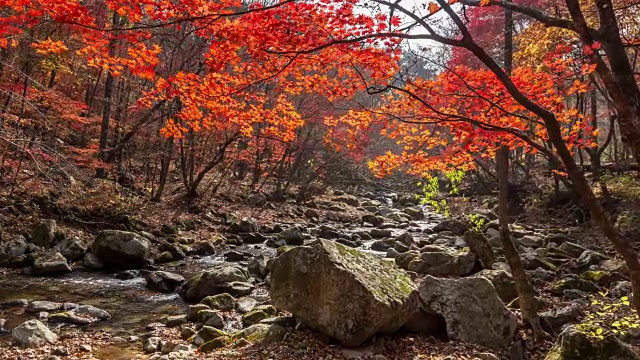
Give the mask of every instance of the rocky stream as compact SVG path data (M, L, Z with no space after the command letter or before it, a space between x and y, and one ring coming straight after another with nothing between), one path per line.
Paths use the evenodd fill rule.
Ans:
M464 239L469 224L444 217L418 204L413 196L400 197L394 194L366 194L359 196L337 194L329 200L318 200L309 206L295 206L290 220L264 225L251 218L239 218L230 213L205 212L193 223L169 223L158 229L105 230L95 234L94 242L86 243L57 231L55 221L43 218L30 234L16 235L0 243L0 296L0 343L10 348L44 348L21 358L75 358L122 359L145 357L157 359L194 359L221 348L281 340L287 332L306 326L349 348L363 346L373 335L404 331L438 335L444 333L444 338L478 345L487 351L478 353L479 359L498 359L518 351L516 293L508 264L501 261L484 270ZM582 300L605 289L618 297L629 295L630 288L622 262L578 244L579 229L541 229L513 225L512 234L531 279L538 287L548 289L557 299L541 315L550 334L567 334L584 315ZM223 226L225 233L210 241L184 242L182 234L207 223ZM476 211L485 222L484 234L500 259L500 246L494 212L486 209ZM107 334L110 341L96 349L87 344L66 345L60 340L78 334ZM631 346L617 339L608 344L621 359L640 359ZM162 329L177 328L178 338L164 338ZM379 359L395 357L373 352L359 355ZM634 343L640 336L629 331L623 340ZM265 206L263 201L250 200L253 206ZM575 351L554 347L558 353ZM547 359L574 359L567 357L553 357Z

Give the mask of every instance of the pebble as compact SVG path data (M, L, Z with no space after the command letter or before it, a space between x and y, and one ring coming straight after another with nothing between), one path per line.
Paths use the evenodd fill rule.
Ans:
M86 352L90 352L92 351L92 347L90 345L86 344L81 344L83 345L80 345L79 349L82 351Z
M52 355L61 356L69 356L70 354L70 352L68 348L62 347L58 347L54 349L51 351Z

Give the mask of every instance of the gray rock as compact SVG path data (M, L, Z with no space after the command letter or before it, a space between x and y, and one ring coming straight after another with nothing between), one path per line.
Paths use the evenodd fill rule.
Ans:
M423 210L419 207L410 207L403 209L403 212L408 215L409 215L412 220L423 220L425 217Z
M301 230L298 226L293 226L284 230L277 234L278 239L284 240L287 245L304 245L304 237Z
M370 249L374 251L386 251L394 246L395 242L395 240L391 239L386 239L384 240L379 240L375 241L370 245Z
M351 206L356 207L360 206L360 202L358 198L354 196L350 195L343 195L333 199L337 202L346 204Z
M266 255L260 254L253 257L249 262L247 266L247 270L248 270L250 274L258 278L265 278L269 273L269 269L267 265L269 259Z
M43 219L38 222L34 227L32 233L32 241L35 245L40 246L46 249L50 248L53 243L55 237L56 225L56 221L52 219Z
M143 349L145 353L153 353L159 351L160 352L162 339L159 337L150 337L143 341Z
M104 268L104 263L93 254L91 253L86 253L83 259L83 266L90 269L99 270Z
M77 238L68 238L64 239L53 247L53 251L56 251L60 253L69 261L77 261L83 258L87 250L87 246Z
M372 229L370 232L371 237L379 239L382 238L387 238L392 236L392 234L391 230L385 229Z
M33 319L25 322L13 329L11 333L12 337L20 344L28 347L41 346L47 344L53 344L57 342L58 336L50 330L40 321Z
M413 284L409 276L393 264L374 255L351 249L333 242L320 240L310 246L296 247L277 257L272 266L270 295L273 303L277 308L289 311L298 319L308 326L337 340L345 346L358 346L372 336L379 333L389 333L397 330L406 322L418 306Z
M77 307L70 311L78 315L85 317L93 318L106 321L111 319L111 314L105 310L96 307L91 305L80 305Z
M173 315L175 316L170 316L166 319L165 323L167 327L175 327L180 326L186 323L187 319L186 315Z
M186 317L187 315L187 320L192 321L198 321L198 313L203 310L210 310L210 308L208 305L200 303L201 304L197 304L191 305L187 308L187 312Z
M476 259L476 254L469 252L456 252L444 247L424 247L419 256L413 259L407 266L407 270L422 274L427 274L435 276L461 276L470 273L474 266Z
M523 246L531 248L537 248L544 247L545 245L545 240L542 238L537 236L531 235L526 235L522 237L514 239L513 241L515 246Z
M62 309L62 303L47 301L32 301L27 305L26 312L31 313L37 313L43 311L51 312L56 311Z
M539 314L542 326L553 333L557 333L561 330L563 326L569 323L575 322L581 314L580 305L574 303L567 306L546 311L542 312Z
M366 214L362 216L362 223L367 223L377 227L381 226L384 222L384 217L378 215L372 214Z
M232 233L253 233L258 232L259 228L256 220L252 218L244 218L240 220L231 224L231 228L230 229Z
M448 219L441 222L434 227L433 230L435 233L446 231L451 231L459 235L463 235L469 229L468 225L458 220L452 219Z
M509 273L503 270L495 270L485 269L474 275L475 276L481 276L487 278L491 282L500 298L506 305L518 297L518 295L513 278Z
M91 252L107 266L117 268L135 268L144 266L152 263L151 250L151 243L145 238L135 233L116 230L107 230L99 232L91 247Z
M250 311L255 307L259 304L258 303L257 300L251 297L242 297L238 299L237 298L236 309L239 313L245 313Z
M173 292L180 286L185 282L185 278L181 275L165 271L153 271L145 274L145 278L148 288L153 291L157 291L167 293Z
M9 240L3 243L0 243L0 265L4 265L8 263L12 260L20 256L24 255L27 251L28 247L26 239L22 235L18 235L13 237Z
M183 298L188 301L199 301L208 296L226 293L237 296L241 295L245 295L247 285L252 286L248 282L250 278L248 272L241 267L228 265L223 265L215 266L210 270L206 271L191 278L182 286L180 293Z
M477 344L490 348L501 349L506 348L511 341L517 327L517 317L508 310L498 296L490 281L482 277L463 278L459 279L438 278L427 275L420 284L419 293L427 311L438 314L444 318L447 325L447 331L449 338L453 340Z
M224 329L225 325L224 319L220 312L215 310L203 310L198 313L199 317L199 321L205 325L220 329Z
M205 297L202 301L202 303L210 308L215 310L226 311L230 311L236 308L236 301L233 296L227 293L219 294Z
M8 329L6 328L7 320L2 318L0 318L0 334L3 334L8 332Z
M70 273L72 270L68 264L66 258L58 252L42 252L33 254L34 261L31 274L35 276L50 275L60 275Z

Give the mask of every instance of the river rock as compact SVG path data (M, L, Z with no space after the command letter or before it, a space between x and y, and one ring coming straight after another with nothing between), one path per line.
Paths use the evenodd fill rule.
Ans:
M34 261L31 274L35 276L49 275L60 275L70 273L73 269L68 265L67 260L63 255L58 252L42 252L33 254Z
M370 232L371 237L379 239L383 238L387 238L392 236L392 234L391 230L387 229L372 229Z
M26 321L12 330L11 335L16 341L22 345L30 347L39 346L46 344L53 344L57 342L58 336L50 330L40 321L34 319Z
M476 261L476 254L469 252L457 252L445 247L433 246L425 246L418 257L413 258L408 264L406 270L422 274L427 274L435 276L461 276L470 273L474 266Z
M258 278L265 278L269 273L269 269L267 265L269 259L266 255L260 254L253 257L249 262L247 266L247 269L251 275L253 275Z
M256 220L252 218L242 218L241 220L232 223L230 228L231 232L236 234L243 233L253 233L258 232L259 228Z
M266 344L281 341L284 337L287 331L285 327L277 324L271 324L257 323L233 334L233 338L240 338L245 339L253 343L259 343Z
M238 299L235 307L238 312L243 314L248 312L255 308L258 304L257 300L251 297L246 297L246 296Z
M163 252L167 252L171 254L171 261L182 260L186 258L185 252L184 251L180 244L175 243L171 243L167 241L162 241L158 247L158 251Z
M135 233L131 232L115 230L107 230L99 232L91 247L91 252L107 266L118 268L135 268L145 266L152 263L151 248L151 243L145 238Z
M145 353L153 353L159 351L160 352L162 339L159 337L150 337L143 341L143 349Z
M432 230L436 233L446 231L450 231L455 233L459 235L463 235L469 229L468 225L458 220L452 219L446 219L435 226Z
M53 250L58 252L62 254L68 261L77 261L83 258L87 250L87 246L79 239L74 237L72 238L66 238L64 239L53 247Z
M459 279L439 278L427 275L420 284L419 293L426 311L438 314L443 317L446 323L447 333L450 339L463 342L478 344L489 348L500 349L507 347L511 341L517 327L517 317L508 310L498 296L490 281L482 277L463 278Z
M226 265L221 265L215 266L210 270L206 271L191 278L183 285L180 291L180 295L187 301L197 302L208 296L226 293L236 296L248 295L254 287L249 283L250 277L247 271L241 267L224 264Z
M97 257L94 254L90 253L86 253L84 257L83 258L83 266L87 268L95 270L99 270L104 268L104 263Z
M333 242L321 240L309 246L298 247L285 252L276 258L272 266L270 295L273 303L277 308L289 311L304 324L337 340L345 346L358 346L375 334L393 332L400 328L414 312L417 306L413 283L408 275L399 269L393 264L374 255L355 250Z
M368 223L376 227L377 227L381 226L384 222L384 217L378 215L372 214L366 214L362 216L362 223Z
M419 207L409 207L402 210L403 212L411 217L411 219L416 221L423 220L425 217L423 210Z
M40 246L46 249L50 248L53 243L55 237L56 225L56 221L52 219L43 219L38 222L34 227L32 233L32 241L35 245Z
M304 237L301 230L298 226L293 226L284 230L277 234L278 239L284 240L287 245L304 245Z
M25 311L29 313L36 313L44 311L50 312L62 309L63 304L62 303L47 301L31 301L26 307Z
M559 336L555 343L546 356L544 360L640 360L640 354L636 353L629 345L623 342L613 335L608 335L601 339L590 336L582 332L576 326L569 326Z
M100 320L107 321L111 319L111 314L105 310L96 307L91 305L80 305L70 311L80 316L96 319Z
M354 196L350 195L343 195L333 199L337 202L346 204L351 206L356 207L360 206L360 202L358 198Z
M216 294L218 295L209 296L205 297L201 302L205 305L212 309L216 310L225 311L229 311L233 310L236 306L236 301L233 296L227 293Z
M5 242L0 244L0 265L4 265L8 263L12 260L20 256L24 255L27 251L28 247L26 239L21 235L16 235L9 240Z
M165 271L153 271L145 274L145 278L148 288L153 291L157 291L165 293L169 293L173 292L180 286L185 282L185 278L181 275Z

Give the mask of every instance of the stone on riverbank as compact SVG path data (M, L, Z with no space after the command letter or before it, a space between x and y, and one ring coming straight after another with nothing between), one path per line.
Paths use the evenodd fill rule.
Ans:
M50 330L40 321L33 319L25 322L13 329L11 333L12 337L20 344L29 347L40 346L46 344L53 344L57 342L58 336Z
M115 230L107 230L99 232L91 247L91 252L107 266L117 268L136 268L151 264L153 262L151 254L151 243L145 238L135 233L131 232Z

